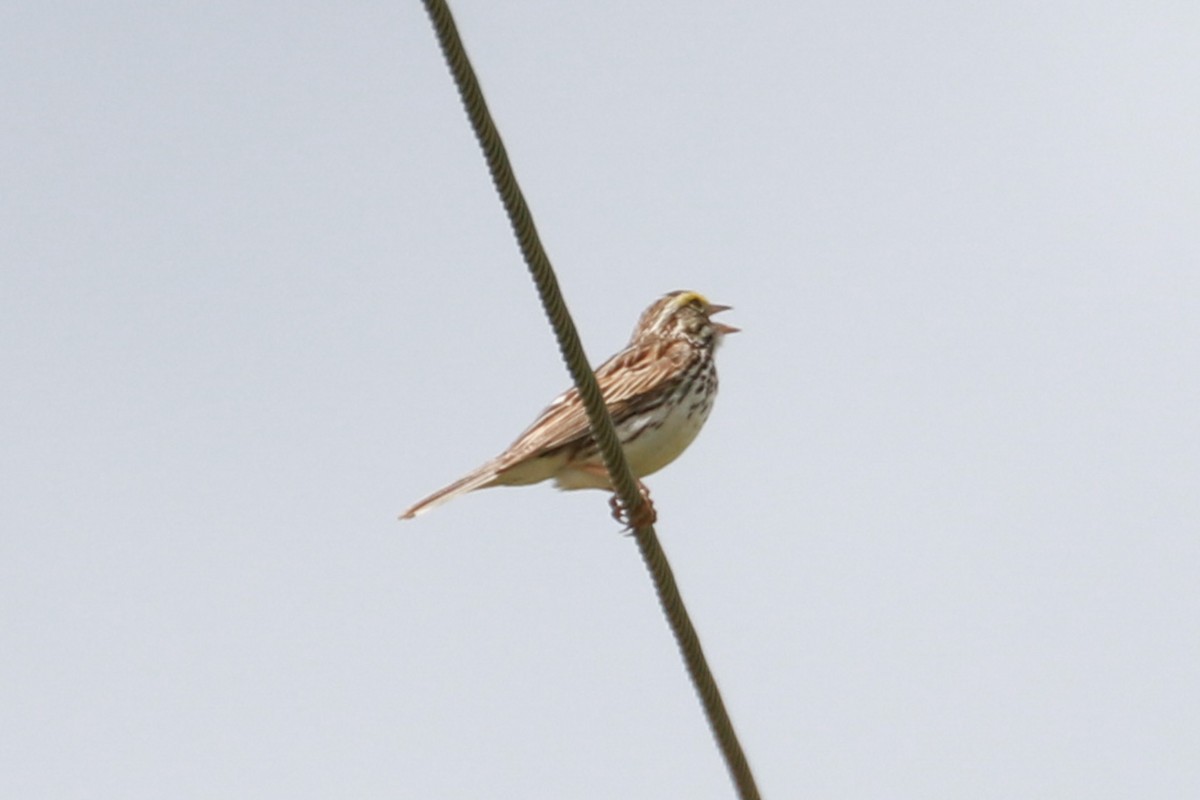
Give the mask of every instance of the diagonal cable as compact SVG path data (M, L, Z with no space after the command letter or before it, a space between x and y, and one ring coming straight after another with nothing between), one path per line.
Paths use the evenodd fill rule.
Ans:
M530 212L514 174L505 148L493 121L445 0L423 0L485 159L558 342L561 354L584 402L591 428L616 492L631 519L638 519L645 503L621 447L600 390L564 300L549 258L544 251ZM636 527L634 535L710 725L741 799L760 798L753 777L681 597L671 569L652 525Z

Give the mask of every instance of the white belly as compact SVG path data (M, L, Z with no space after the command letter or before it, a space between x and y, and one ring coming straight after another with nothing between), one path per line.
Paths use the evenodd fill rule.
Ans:
M641 479L660 470L678 458L695 439L709 416L716 393L716 371L711 371L705 378L688 383L690 390L685 394L679 394L645 414L618 424L618 436L625 443L624 450L634 476ZM565 468L559 470L555 476L557 485L562 489L609 488L607 475L598 457L590 469Z
M640 426L644 429L628 443L624 449L634 475L640 478L657 472L678 458L694 440L703 426L711 410L712 400L711 396L706 399L697 398L694 402L689 397L677 405L672 404L668 414L666 405L655 411L648 421L642 421Z

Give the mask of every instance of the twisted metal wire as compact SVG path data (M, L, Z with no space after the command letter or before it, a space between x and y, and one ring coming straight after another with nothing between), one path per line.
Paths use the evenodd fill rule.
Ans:
M601 393L526 202L515 177L505 147L493 121L445 0L423 0L437 37L497 189L559 345L559 349L585 405L591 428L616 492L631 519L637 519L645 502L629 467ZM761 797L681 597L670 566L652 525L638 526L633 533L713 733L741 799L749 800Z

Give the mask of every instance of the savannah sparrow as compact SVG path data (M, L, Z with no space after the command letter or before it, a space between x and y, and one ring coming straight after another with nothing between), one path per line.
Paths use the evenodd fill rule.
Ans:
M696 292L675 291L661 297L642 313L628 345L596 370L596 377L634 475L639 479L658 471L677 458L695 438L710 412L718 387L714 354L724 335L740 329L710 320L711 316L730 307L712 304ZM409 519L466 492L498 485L529 485L553 478L560 489L612 489L604 463L590 431L589 422L576 388L572 388L555 399L505 452L464 477L415 504L400 516ZM653 512L643 485L649 519L628 520L614 496L613 515L631 526L653 521Z

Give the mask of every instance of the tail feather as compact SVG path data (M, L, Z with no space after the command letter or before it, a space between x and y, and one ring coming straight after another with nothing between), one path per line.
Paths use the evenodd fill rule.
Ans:
M460 495L479 489L495 485L498 472L494 463L489 463L475 471L421 500L400 515L401 520L413 518Z

